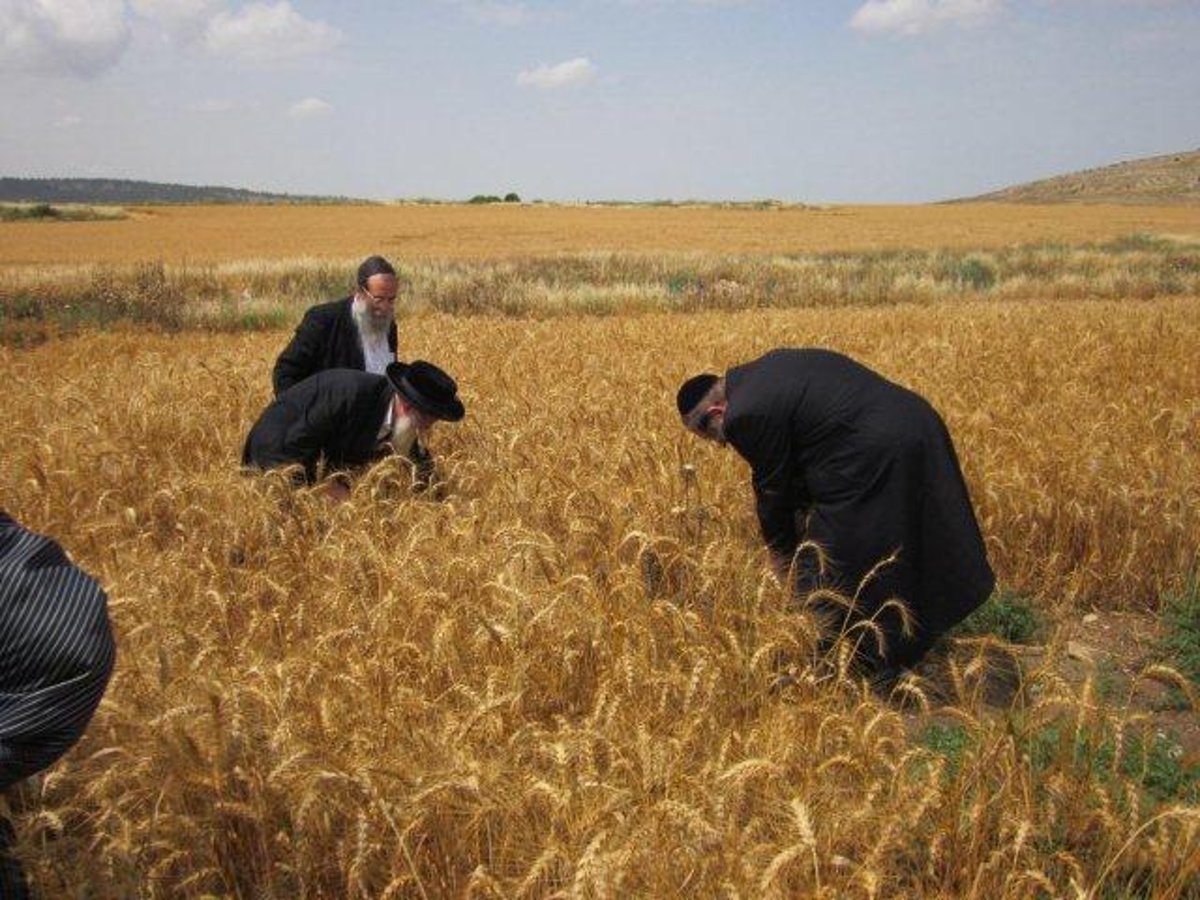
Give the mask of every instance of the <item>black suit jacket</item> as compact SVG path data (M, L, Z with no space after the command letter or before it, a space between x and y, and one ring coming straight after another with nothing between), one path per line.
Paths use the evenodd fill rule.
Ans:
M307 310L292 339L277 359L273 372L273 386L276 396L318 371L336 368L364 370L365 364L359 332L352 314L353 295L345 298L314 306ZM394 356L397 348L397 330L394 321L389 328L388 345Z
M893 595L905 601L916 615L924 642L961 620L991 594L994 578L951 439L939 415L923 398L842 355L819 349L776 350L729 371L726 376L727 407L724 419L725 439L751 464L758 516L763 538L774 553L788 559L806 538L823 546L833 567L834 586L850 598L858 594L859 615L870 616ZM882 623L897 661L905 661L899 620ZM875 564L897 551L899 560L862 583ZM816 581L815 569L801 570L801 577Z
M364 465L382 456L378 435L395 392L387 377L350 369L328 369L311 376L280 393L260 416L246 439L242 459L244 466L267 469L298 463L304 467L305 479L310 483L316 480L319 461L323 459L327 467L337 469Z

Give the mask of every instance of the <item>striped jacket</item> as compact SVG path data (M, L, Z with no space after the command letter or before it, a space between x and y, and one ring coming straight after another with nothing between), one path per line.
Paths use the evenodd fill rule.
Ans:
M0 509L0 790L52 764L78 740L95 711L107 684L115 661L115 647L106 609L106 595L94 579L70 562L56 542L26 530Z

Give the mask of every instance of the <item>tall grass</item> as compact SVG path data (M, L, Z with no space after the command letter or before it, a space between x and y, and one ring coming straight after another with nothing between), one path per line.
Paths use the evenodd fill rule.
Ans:
M1143 300L1159 297L1200 295L1200 247L1159 239L1147 240L1134 237L1105 245L1074 247L1050 245L1015 246L993 251L898 251L742 257L676 254L640 255L599 253L496 261L423 261L408 266L407 307L452 314L538 318L580 314L605 315L653 312L889 305L978 299ZM25 344L88 326L110 326L125 322L165 329L244 330L284 324L314 301L346 295L357 260L301 260L170 266L158 261L118 267L92 265L10 268L0 274L1 341Z
M74 204L24 203L0 203L0 222L43 221L60 221L64 222L87 221L114 221L126 218L126 212L118 207L91 206Z

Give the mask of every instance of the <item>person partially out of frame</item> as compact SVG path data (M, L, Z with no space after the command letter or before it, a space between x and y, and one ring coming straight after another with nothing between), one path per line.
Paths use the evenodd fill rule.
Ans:
M115 645L108 617L106 595L94 579L70 561L55 541L26 530L0 509L0 792L6 792L20 781L50 766L79 740L103 696L115 662ZM15 900L28 896L23 872L7 851L16 838L10 823L0 817L0 899Z

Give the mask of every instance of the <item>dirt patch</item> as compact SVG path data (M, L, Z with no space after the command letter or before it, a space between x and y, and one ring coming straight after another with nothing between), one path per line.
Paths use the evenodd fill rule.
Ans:
M1188 768L1200 767L1200 712L1189 702L1182 677L1176 685L1169 663L1159 645L1162 637L1159 621L1147 614L1120 612L1094 612L1058 625L1049 643L1037 645L1003 645L983 639L957 640L922 662L917 671L922 697L930 703L926 711L899 692L891 699L911 710L909 733L917 734L940 718L939 707L953 704L996 714L1028 703L1030 685L1053 677L1080 697L1089 683L1095 703L1109 708L1124 720L1141 723L1179 748L1181 766Z
M1186 696L1180 688L1172 684L1168 673L1159 673L1156 667L1170 670L1170 663L1161 649L1162 631L1158 620L1148 615L1128 613L1091 613L1070 628L1078 647L1092 652L1106 700L1148 721L1156 731L1180 745L1183 751L1182 763L1200 767L1200 715L1194 707L1189 709Z

